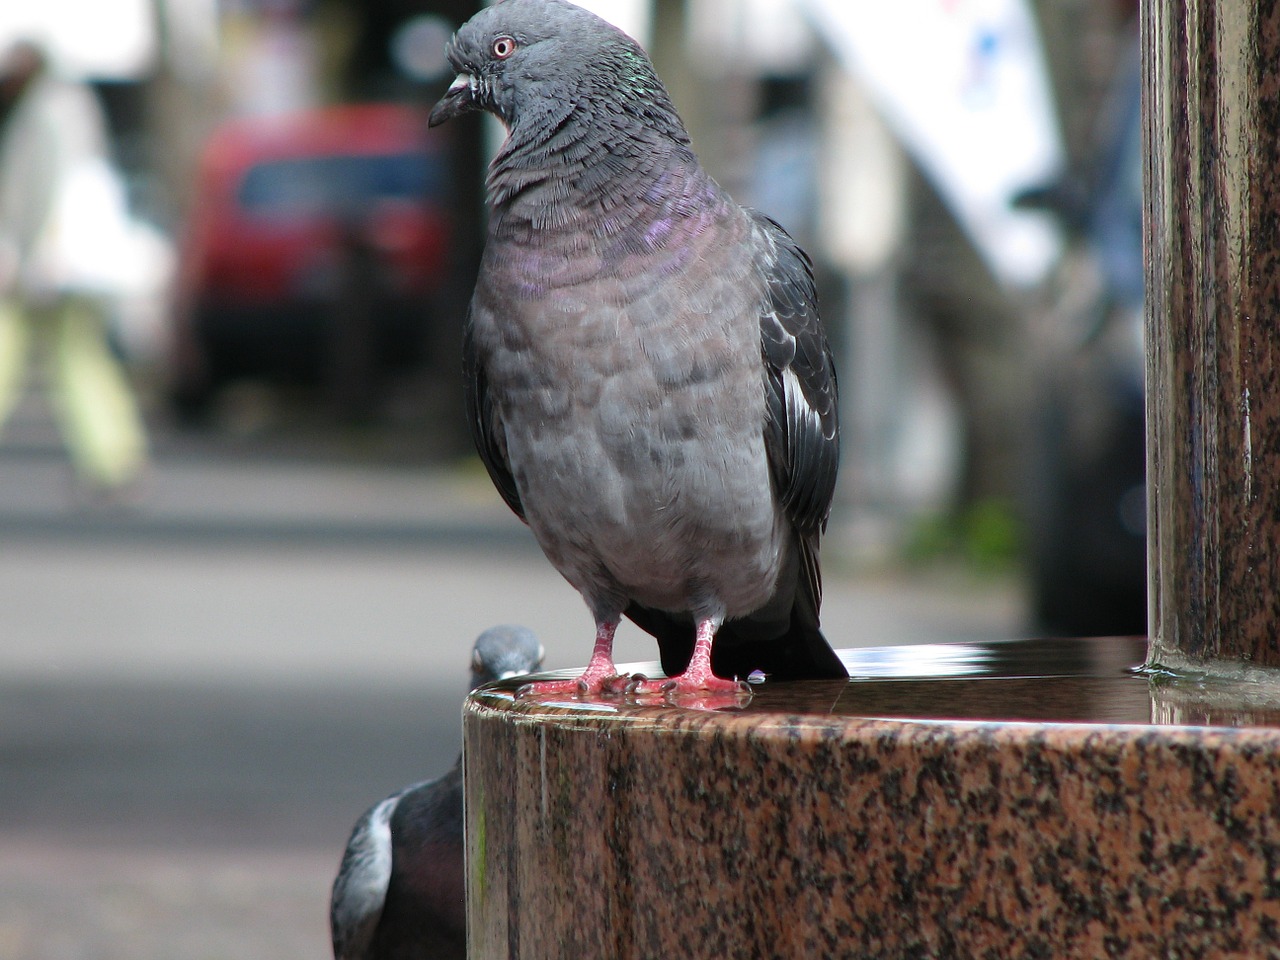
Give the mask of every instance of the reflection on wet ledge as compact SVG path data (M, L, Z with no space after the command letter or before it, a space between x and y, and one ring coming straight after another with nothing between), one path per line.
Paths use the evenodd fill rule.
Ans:
M519 700L520 711L629 716L690 707L759 716L765 714L838 716L895 720L1177 725L1247 727L1280 726L1280 687L1195 675L1179 676L1163 673L1149 677L1137 672L1146 655L1146 638L1112 637L1076 639L1041 639L858 648L838 651L850 674L850 681L764 683L753 687L754 696L744 705L694 702L669 706L640 705L622 698ZM508 682L487 688L479 698L511 709L518 682ZM656 662L619 665L627 672L661 673ZM577 671L561 671L545 677L575 676Z

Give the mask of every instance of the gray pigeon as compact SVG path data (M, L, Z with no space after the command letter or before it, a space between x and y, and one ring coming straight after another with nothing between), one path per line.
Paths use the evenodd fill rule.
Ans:
M668 681L629 686L635 692L738 691L735 680L757 671L779 678L845 678L845 669L819 630L819 543L833 495L838 461L837 395L831 352L819 319L810 261L778 223L736 204L700 167L683 124L643 50L627 34L565 0L501 0L460 27L446 50L457 77L429 116L433 126L470 111L486 110L504 121L508 135L488 170L488 236L464 337L468 414L479 451L502 497L530 527L546 556L584 598L596 622L595 650L580 680L532 684L534 693L609 692L628 687L612 662L613 633L624 614L657 638Z
M466 958L463 872L462 757L440 778L414 784L379 802L364 813L353 829L332 889L330 910L331 936L335 960L404 960ZM535 672L542 664L543 650L534 633L520 626L499 626L482 633L475 643L472 665L472 689L484 683Z

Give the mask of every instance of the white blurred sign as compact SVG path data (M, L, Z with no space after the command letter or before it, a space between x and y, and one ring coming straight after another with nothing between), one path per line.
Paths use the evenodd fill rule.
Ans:
M618 27L627 33L644 47L650 42L651 22L651 0L573 0L578 4Z
M0 0L0 49L17 40L32 40L48 50L58 71L71 77L113 80L136 79L151 68L155 60L157 43L152 0Z
M1060 253L1061 237L1048 214L1012 209L1011 200L1020 191L1058 177L1065 159L1037 30L1025 0L798 0L833 51L865 86L886 122L930 178L999 280L1018 287L1041 281Z

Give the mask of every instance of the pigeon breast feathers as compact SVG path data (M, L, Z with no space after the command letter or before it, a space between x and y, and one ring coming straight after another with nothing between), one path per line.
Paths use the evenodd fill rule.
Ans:
M759 240L760 264L766 295L759 317L762 358L765 369L766 413L764 428L767 453L782 508L803 538L822 533L834 494L839 457L837 383L831 351L818 317L815 287L810 259L780 225L764 215L748 210ZM483 463L506 504L524 520L524 509L507 457L501 425L489 394L483 366L478 360L468 324L464 350L467 413Z

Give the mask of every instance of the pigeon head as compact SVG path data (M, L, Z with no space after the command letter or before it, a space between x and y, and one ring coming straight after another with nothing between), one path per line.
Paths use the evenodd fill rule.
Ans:
M688 144L687 135L644 50L627 34L586 10L564 0L500 0L462 25L448 45L447 56L458 76L432 111L428 122L432 127L464 113L483 110L500 118L517 141L551 135L575 114L598 121L603 113L634 113L642 117L644 126L658 130L680 143Z
M488 629L479 636L474 645L472 661L472 689L489 682L523 675L534 672L541 667L544 656L544 649L534 633L525 627L512 625L500 625Z

